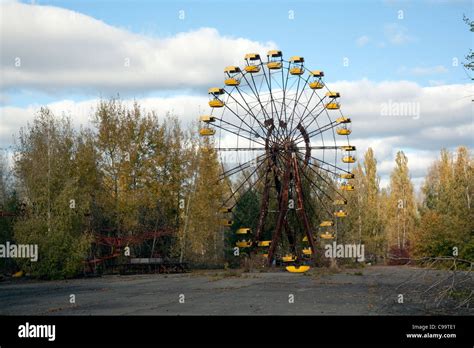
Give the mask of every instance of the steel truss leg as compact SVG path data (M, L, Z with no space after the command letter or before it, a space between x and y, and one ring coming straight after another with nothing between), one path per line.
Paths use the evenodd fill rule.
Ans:
M298 167L297 160L296 156L292 156L292 165L294 172L295 183L295 187L297 195L297 213L300 219L303 223L304 229L310 245L312 251L312 255L313 263L316 259L316 252L315 245L310 224L306 213L304 209L302 188L301 179Z
M291 163L288 159L286 169L284 173L282 185L279 197L279 214L277 220L275 232L274 232L268 254L268 265L271 266L276 248L281 235L281 231L284 226L286 222L286 217L288 209L288 201L289 185L291 170Z

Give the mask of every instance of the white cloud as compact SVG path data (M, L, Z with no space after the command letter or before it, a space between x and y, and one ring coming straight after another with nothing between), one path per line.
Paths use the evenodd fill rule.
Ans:
M185 124L198 119L199 115L208 109L207 100L207 96L176 96L165 98L158 97L142 98L137 100L145 112L150 111L155 111L158 115L163 117L168 113L176 116ZM12 144L12 140L18 133L21 127L25 127L27 123L32 121L35 114L42 105L33 104L23 108L10 106L0 107L0 147L6 147ZM93 99L78 102L71 100L63 100L47 104L47 107L51 109L56 116L64 115L70 117L75 127L86 126L91 125L90 119L99 100L97 99ZM124 99L123 103L129 106L133 105L135 99Z
M235 64L236 56L242 61L246 52L264 52L277 46L273 42L261 43L243 38L222 36L215 28L203 28L169 37L159 38L137 34L115 27L83 14L57 7L33 5L18 3L1 3L2 19L0 26L0 56L3 89L35 88L49 91L83 89L117 92L157 89L190 88L198 86L209 86L222 81L224 66Z
M396 45L399 45L415 41L414 37L408 34L408 29L405 27L401 25L396 23L391 23L393 24L389 24L385 25L384 29L384 33L389 42Z
M474 148L474 141L472 135L474 131L470 98L463 98L463 94L470 93L470 85L448 85L429 87L422 87L413 82L399 81L374 82L366 80L359 81L341 81L327 84L333 89L341 93L341 111L353 119L351 143L357 146L359 160L369 146L373 148L379 164L378 168L382 179L382 183L387 183L388 176L393 167L396 152L402 150L407 154L412 177L420 182L430 164L437 156L441 147L452 148L462 145ZM207 97L205 90L201 96L180 95L171 97L160 97L140 98L136 100L148 111L154 110L162 117L168 112L175 114L185 123L196 120L199 115L208 112ZM31 105L24 108L8 106L0 107L0 148L11 144L13 135L17 134L20 127L31 121L39 105ZM88 118L97 102L96 98L85 101L77 102L70 100L59 101L48 105L57 115L63 112L70 115L75 125L88 124ZM381 105L390 100L394 103L416 103L419 107L419 118L404 116L381 116ZM124 102L131 105L134 100L125 100Z
M356 42L357 46L361 47L367 45L370 40L368 36L364 35L356 39Z
M377 83L366 80L359 81L342 81L331 84L331 89L341 91L342 110L353 118L353 136L360 138L391 138L394 146L421 149L437 150L443 147L453 147L461 144L472 145L473 139L469 131L472 126L472 105L469 98L462 98L470 93L470 84L465 84L422 87L413 82L403 81L390 81ZM409 114L396 116L385 116L381 113L383 104L400 105L413 105L419 108L418 116Z

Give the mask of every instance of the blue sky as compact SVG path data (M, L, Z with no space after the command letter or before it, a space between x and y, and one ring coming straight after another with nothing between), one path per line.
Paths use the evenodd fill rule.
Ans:
M452 72L449 77L439 76L452 84L465 81L466 73L451 66L453 57L463 58L473 42L467 26L462 20L462 15L472 13L473 1L347 1L241 1L237 2L219 1L84 1L40 1L40 3L63 7L86 14L112 25L126 28L131 31L159 37L172 36L179 32L206 27L216 28L223 35L249 38L260 42L275 41L284 52L303 55L311 62L325 67L333 80L353 80L365 77L375 80L409 79L426 85L434 76L413 76L399 71L401 67L414 67L443 65ZM399 26L407 40L397 44L391 43L386 34L387 26ZM361 47L356 44L356 39L367 35L369 42ZM343 57L349 57L349 67L341 69ZM180 10L185 10L185 20L179 20L178 15ZM289 20L289 11L294 11L294 20ZM403 19L398 19L399 10L403 11Z
M159 38L170 37L179 33L206 27L216 28L222 36L242 37L261 42L273 41L288 55L301 54L316 68L323 67L330 80L358 80L364 78L374 81L397 80L410 80L425 86L435 83L465 83L469 79L461 65L453 66L453 58L461 63L472 44L472 36L462 20L463 14L472 14L472 2L465 1L320 1L241 1L234 3L223 1L133 1L129 0L107 1L83 1L36 1L37 4L55 6L85 14L111 25L136 33ZM29 105L31 98L31 91L19 90L10 95L10 103L19 106ZM45 103L53 101L57 96L35 91L35 101ZM150 90L141 95L163 95L163 90ZM80 100L89 96L74 92L70 97ZM180 10L185 11L185 20L179 19ZM348 59L348 66L343 66L344 58ZM295 19L289 19L291 10ZM401 20L399 11L403 11Z
M402 150L409 154L410 168L417 185L421 183L429 166L443 147L453 150L459 145L474 146L473 105L470 101L474 92L468 73L462 66L465 56L473 46L473 34L462 19L464 14L473 19L473 1L452 0L384 1L141 1L122 0L108 1L51 1L19 2L12 0L0 0L1 11L0 32L0 148L9 147L17 131L33 118L35 110L46 104L54 111L71 115L76 125L88 124L88 114L99 98L107 98L118 94L127 101L135 99L147 108L162 114L172 111L185 122L195 119L207 102L207 87L222 84L222 70L226 65L243 64L243 54L256 50L264 57L266 50L278 47L287 58L294 55L304 56L307 68L325 70L325 83L341 92L345 112L353 117L354 141L362 154L369 146L374 148L383 182L387 182L396 152ZM393 103L414 103L421 108L419 117L382 117L381 106ZM13 66L16 58L21 58L21 67ZM124 68L124 59L130 59L131 65Z

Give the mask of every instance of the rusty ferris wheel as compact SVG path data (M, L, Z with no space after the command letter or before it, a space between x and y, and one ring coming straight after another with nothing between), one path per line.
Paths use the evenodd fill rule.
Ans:
M350 166L355 160L353 152L357 149L348 142L351 131L351 119L342 114L339 101L340 94L329 89L324 82L324 71L306 69L304 57L294 56L285 61L281 51L271 50L264 61L257 52L245 55L245 65L225 67L224 87L209 88L211 113L199 117L203 126L200 130L200 136L216 136L215 149L220 153L222 166L221 179L232 179L245 172L244 178L222 205L221 213L231 215L243 188L258 191L260 208L255 230L242 226L235 231L241 239L236 242L236 247L264 255L269 265L278 260L286 264L289 272L303 272L308 270L311 260L315 259L318 240L335 238L338 221L347 216L345 192L355 190L349 179L355 178ZM320 233L316 234L308 212L318 209L320 218L317 222ZM224 165L223 154L232 154L236 164L229 168ZM299 234L289 222L292 215L300 224ZM234 221L227 215L223 225L231 226ZM273 223L270 232L267 227L271 218ZM287 242L283 248L283 238Z

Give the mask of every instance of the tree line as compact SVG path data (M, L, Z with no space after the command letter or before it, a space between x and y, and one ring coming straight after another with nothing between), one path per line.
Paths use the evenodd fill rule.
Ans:
M46 278L61 278L75 276L84 269L84 261L92 257L94 241L98 235L113 237L137 236L164 228L172 228L175 233L144 245L130 245L132 256L162 256L194 263L221 265L232 258L233 238L228 229L221 226L219 208L236 184L218 179L221 166L212 139L199 137L195 123L184 128L174 115L166 115L161 120L156 113L144 111L137 103L129 107L117 99L101 100L94 111L92 127L75 129L69 117L54 115L49 108L41 108L30 124L20 130L15 142L13 164L7 165L6 157L0 158L0 211L16 214L0 218L0 243L37 244L41 253L38 262L0 259L0 267L5 271L21 269L34 276ZM348 193L347 216L338 235L339 242L358 242L366 244L366 252L374 261L386 259L389 255L408 256L452 255L454 250L463 258L472 260L474 255L472 202L473 158L467 147L459 147L454 153L442 149L439 159L432 165L422 187L421 197L415 197L406 155L399 151L388 188L381 188L373 150L369 149L354 168L356 190ZM259 196L250 190L241 196L235 212L236 221L255 221ZM319 203L315 201L311 219L316 223Z

